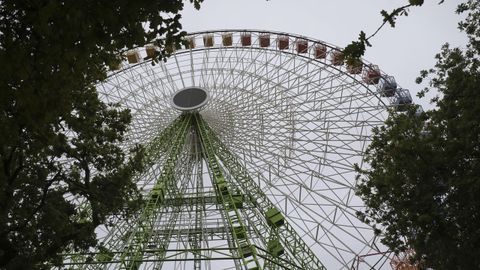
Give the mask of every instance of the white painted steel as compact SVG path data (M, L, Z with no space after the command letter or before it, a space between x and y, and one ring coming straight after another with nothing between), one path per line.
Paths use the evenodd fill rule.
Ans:
M210 95L208 103L200 109L202 115L230 149L242 162L270 199L278 206L305 241L329 269L350 269L358 265L363 269L387 267L390 254L373 233L373 229L356 218L356 211L363 209L362 201L355 195L356 176L354 165L364 166L362 157L371 139L373 128L382 125L388 114L387 109L394 103L395 97L382 97L378 92L380 86L365 84L361 74L349 74L345 65L332 65L328 55L339 48L318 40L286 33L248 30L222 30L189 34L188 39L196 44L195 48L178 50L165 62L160 62L154 65L147 61L132 65L125 63L123 69L112 74L98 88L103 99L108 102L118 103L131 110L133 121L127 145L149 142L181 113L170 105L170 97L180 89L196 86L206 89ZM160 172L162 161L158 167L152 168L139 181L139 185L147 190ZM328 51L326 58L315 58L315 49L319 44L325 45ZM276 45L279 36L289 38L289 48L282 50ZM295 46L298 40L309 43L307 52L299 53ZM223 46L221 36L226 33L232 34L232 45ZM241 38L242 33L250 33L251 45L242 47ZM259 36L270 36L270 46L260 47ZM144 49L139 47L140 55L146 56ZM363 68L368 68L369 63L364 63Z

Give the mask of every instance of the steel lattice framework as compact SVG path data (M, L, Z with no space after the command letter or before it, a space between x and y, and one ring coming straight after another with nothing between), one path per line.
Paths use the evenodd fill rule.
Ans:
M129 108L134 118L126 148L138 143L146 144L149 169L137 177L138 185L144 192L146 199L145 207L134 220L118 220L113 226L107 225L98 228L98 234L105 247L88 254L65 254L65 265L78 269L348 269L359 267L379 269L388 265L391 256L373 233L373 229L357 219L355 212L362 209L362 202L354 193L356 182L354 164L363 165L362 156L371 138L372 128L383 124L389 108L398 109L411 101L408 91L398 87L392 78L365 61L351 66L343 64L340 49L321 41L285 33L247 30L222 30L189 34L186 40L187 46L174 52L167 61L152 65L149 58L156 49L154 45L127 52L128 62L98 86L102 99ZM171 98L178 90L195 86L207 90L210 96L206 105L197 110L182 112L172 107Z

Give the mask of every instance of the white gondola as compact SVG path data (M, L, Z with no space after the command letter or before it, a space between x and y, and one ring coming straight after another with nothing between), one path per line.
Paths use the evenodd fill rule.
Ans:
M288 49L289 47L289 37L287 36L279 36L277 39L277 43L278 49L283 50Z
M126 54L128 62L131 64L139 63L141 60L140 54L139 54L138 50L131 50L126 53Z
M394 102L393 100L392 104L395 105L397 110L399 111L403 111L407 110L408 106L408 105L412 104L412 98L409 92L409 90L399 88L401 89L397 89L396 94L394 97Z
M351 63L347 63L347 64L346 68L348 73L353 74L359 74L361 73L363 68L363 64L361 60L355 60Z
M380 83L379 82L381 73L379 67L376 65L372 65L373 64L370 65L364 69L363 75L363 79L364 83L372 85Z
M223 46L232 46L232 33L226 33L222 34L222 42Z
M392 76L384 76L380 79L379 83L380 82L379 92L381 96L386 97L390 97L394 96L397 88L397 84L394 77Z
M249 33L242 33L240 36L242 46L251 46L251 34Z
M266 33L264 34L260 34L259 37L259 43L260 47L269 47L270 45L270 35Z
M214 39L213 34L204 34L203 37L204 47L213 47L214 43Z
M314 47L314 58L317 59L325 59L327 54L327 49L326 45L322 44L316 44Z
M339 66L343 65L344 61L344 57L342 51L338 50L333 50L331 53L330 60L333 66Z
M157 48L156 46L152 44L149 44L145 46L146 54L147 54L147 58L153 58L157 53Z
M308 41L306 40L300 39L296 41L296 52L299 53L307 53L308 49Z
M187 45L186 43L187 50L188 49L193 49L197 46L196 45L195 37L191 36L193 37L187 37L186 40Z

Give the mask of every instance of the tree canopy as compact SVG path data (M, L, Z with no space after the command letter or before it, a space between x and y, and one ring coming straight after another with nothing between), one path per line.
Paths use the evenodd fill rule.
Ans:
M431 100L435 108L419 115L414 106L406 113L392 113L384 126L375 130L373 141L367 151L366 158L369 168L365 170L358 169L360 179L357 191L366 204L366 211L357 214L367 222L373 224L384 237L383 242L397 253L412 248L416 255L415 259L424 267L430 267L437 270L446 269L480 269L480 263L480 159L480 1L469 0L458 6L457 13L467 12L467 18L459 24L459 29L465 32L469 39L467 48L451 48L448 44L444 45L441 52L436 56L437 64L430 71L422 71L418 83L428 79L430 85L420 93L421 97L430 90L437 91L438 95Z
M99 100L95 87L96 83L106 78L108 67L117 65L126 49L146 44L157 38L163 38L161 44L178 44L185 33L181 31L179 11L183 9L182 0L162 1L143 0L133 1L86 1L42 0L38 1L6 0L0 2L0 61L2 65L0 76L0 269L23 269L46 268L53 263L58 263L61 259L57 254L66 248L84 250L96 244L94 229L114 214L125 214L126 205L136 206L140 201L140 194L131 179L143 169L143 148L139 146L128 149L122 147L131 117L130 112L114 104L106 104ZM168 51L162 48L156 60L163 59L168 56ZM198 8L202 0L189 0Z

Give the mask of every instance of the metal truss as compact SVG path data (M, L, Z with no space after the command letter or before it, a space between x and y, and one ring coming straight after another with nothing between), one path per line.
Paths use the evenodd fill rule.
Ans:
M136 49L143 61L125 63L122 69L114 72L97 87L103 100L130 109L134 119L124 148L140 143L147 145L150 169L136 178L147 199L146 208L133 219L116 221L114 226L105 225L98 228L99 241L104 242L105 250L94 250L89 254L71 254L65 258L66 265L82 269L274 269L386 269L392 256L375 235L372 228L357 219L356 212L363 209L362 201L355 195L356 175L353 166L364 167L363 154L371 139L372 129L383 124L391 109L399 109L406 92L398 86L391 92L386 93L385 82L392 78L379 70L376 78L368 77L373 67L363 60L361 72L354 71L343 63L335 63L332 57L339 49L322 41L286 33L248 30L223 30L189 34L187 38L188 47L176 51L167 61L152 65L145 47ZM192 86L200 87L209 91L210 101L193 117L174 109L170 103L171 96L179 89ZM283 219L277 225L270 219L277 215ZM325 55L318 55L318 48L325 48ZM245 36L250 36L250 44L245 43Z

